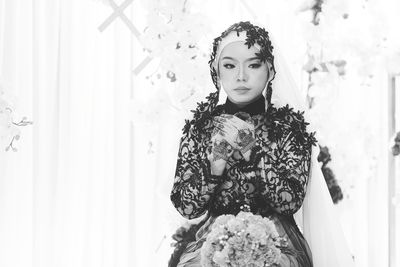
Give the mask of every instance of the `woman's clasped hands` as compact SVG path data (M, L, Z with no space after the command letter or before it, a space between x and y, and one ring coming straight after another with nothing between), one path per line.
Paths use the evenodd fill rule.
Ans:
M247 162L250 157L251 149L255 142L254 125L248 115L248 113L246 118L246 113L238 114L233 115L227 114L222 114L213 118L213 123L214 127L211 138L211 144L208 148L207 152L208 158L211 164L211 173L214 175L222 175L228 160L234 153L241 153Z

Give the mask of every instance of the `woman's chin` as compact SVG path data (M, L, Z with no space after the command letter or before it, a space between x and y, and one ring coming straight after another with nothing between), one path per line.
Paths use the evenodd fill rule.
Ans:
M251 96L239 95L241 96L235 96L230 98L233 103L240 105L242 104L243 105L250 103L256 98Z

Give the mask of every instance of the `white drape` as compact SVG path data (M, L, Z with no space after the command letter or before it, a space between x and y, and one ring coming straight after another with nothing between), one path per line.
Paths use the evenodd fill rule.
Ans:
M22 138L16 142L18 153L0 151L0 266L36 266L40 267L67 266L165 266L170 252L170 236L182 220L169 201L184 111L160 112L157 123L149 124L141 122L130 123L130 99L140 102L143 97L156 93L144 81L145 75L132 76L132 70L140 64L146 55L126 25L118 18L101 32L97 28L114 11L102 0L0 0L0 81L10 86L6 89L18 99L14 113L16 121L25 115L35 123L22 129ZM387 260L386 208L386 161L382 160L379 173L369 180L363 175L357 175L350 209L348 200L341 202L347 213L347 229L358 266L385 264ZM199 12L207 13L214 32L208 37L213 38L229 25L240 20L259 20L266 23L284 41L285 55L293 60L290 65L299 81L303 72L297 56L307 49L290 11L279 6L289 5L287 1L247 1L196 1ZM136 23L147 13L140 9L140 4L149 2L136 0L123 12ZM375 91L371 96L377 96L381 113L386 115L386 97L377 89L386 88L379 80L373 87ZM356 90L358 83L341 89L350 102L361 95L365 98L365 91ZM387 123L377 117L370 122L383 129ZM387 150L382 151L378 158L387 157ZM348 171L339 164L335 171ZM380 146L386 148L386 139L382 139ZM126 0L114 0L119 6ZM365 110L372 101L359 108ZM142 32L147 22L142 22Z
M32 0L0 1L0 76L10 86L6 89L18 99L14 116L18 120L24 114L35 123L22 129L22 139L16 143L18 153L0 152L0 266L36 266L40 267L67 266L73 267L108 266L132 266L134 254L131 249L133 241L133 218L129 158L131 147L130 140L129 101L131 86L131 54L131 35L128 28L123 26L120 20L113 21L102 33L96 28L114 11L108 6L89 0Z

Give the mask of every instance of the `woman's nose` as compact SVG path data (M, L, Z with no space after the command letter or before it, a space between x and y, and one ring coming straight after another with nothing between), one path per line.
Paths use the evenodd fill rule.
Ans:
M242 66L240 66L238 71L237 78L238 81L247 81L247 74L244 67Z

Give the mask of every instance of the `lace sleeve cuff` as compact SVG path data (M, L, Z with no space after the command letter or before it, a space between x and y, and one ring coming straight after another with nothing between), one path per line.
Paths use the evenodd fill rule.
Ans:
M206 182L215 184L219 184L222 183L222 182L227 180L227 177L226 176L222 174L223 175L215 175L209 174L207 178L206 177Z

